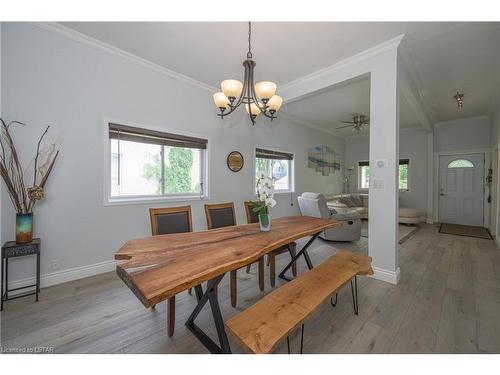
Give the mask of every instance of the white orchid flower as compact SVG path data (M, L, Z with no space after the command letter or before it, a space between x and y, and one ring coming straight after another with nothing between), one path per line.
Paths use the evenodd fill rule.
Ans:
M271 207L271 208L275 206L276 205L276 201L272 198L267 198L265 201L266 206Z

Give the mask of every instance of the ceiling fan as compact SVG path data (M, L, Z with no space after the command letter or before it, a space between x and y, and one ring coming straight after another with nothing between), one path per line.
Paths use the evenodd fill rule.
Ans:
M351 130L359 132L363 130L368 126L369 126L369 119L364 115L353 115L352 121L340 121L343 123L350 124L348 125L342 126L335 129L341 129L349 127L350 127L354 128Z

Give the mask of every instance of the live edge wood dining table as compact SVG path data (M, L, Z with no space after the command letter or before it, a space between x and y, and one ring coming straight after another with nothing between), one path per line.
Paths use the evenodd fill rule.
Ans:
M303 256L309 269L314 268L306 250L323 230L341 225L338 221L304 216L291 216L274 219L270 232L261 232L258 224L241 225L205 231L152 236L128 241L115 254L115 259L121 261L117 264L116 271L118 275L145 307L150 307L194 286L196 297L198 302L187 321L186 326L211 353L231 353L217 296L217 286L227 272L239 269L256 261L263 256L278 248L304 237L312 236L281 272L279 278L290 280L285 274L299 257ZM209 302L217 332L219 344L213 341L194 321L207 302ZM202 282L207 282L205 292L201 287Z

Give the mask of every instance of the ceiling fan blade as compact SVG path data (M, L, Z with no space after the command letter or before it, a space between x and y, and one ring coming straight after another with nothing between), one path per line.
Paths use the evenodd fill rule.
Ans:
M336 128L337 129L341 129L345 128L352 127L352 125L348 125L344 126Z

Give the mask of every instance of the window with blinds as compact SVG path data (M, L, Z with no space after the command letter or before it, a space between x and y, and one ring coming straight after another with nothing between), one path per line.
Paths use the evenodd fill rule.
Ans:
M255 185L257 180L261 175L263 173L271 177L275 180L275 192L290 192L294 191L293 180L293 163L294 155L291 153L260 148L256 148L255 153Z
M206 139L145 129L114 123L109 123L109 193L108 197L110 201L117 200L128 200L154 198L174 198L203 197L207 194L204 184L206 173L205 155L208 143Z
M398 178L399 182L399 190L408 191L409 189L409 177L410 159L399 159L399 174ZM370 170L369 161L358 161L358 189L365 190L369 188Z

